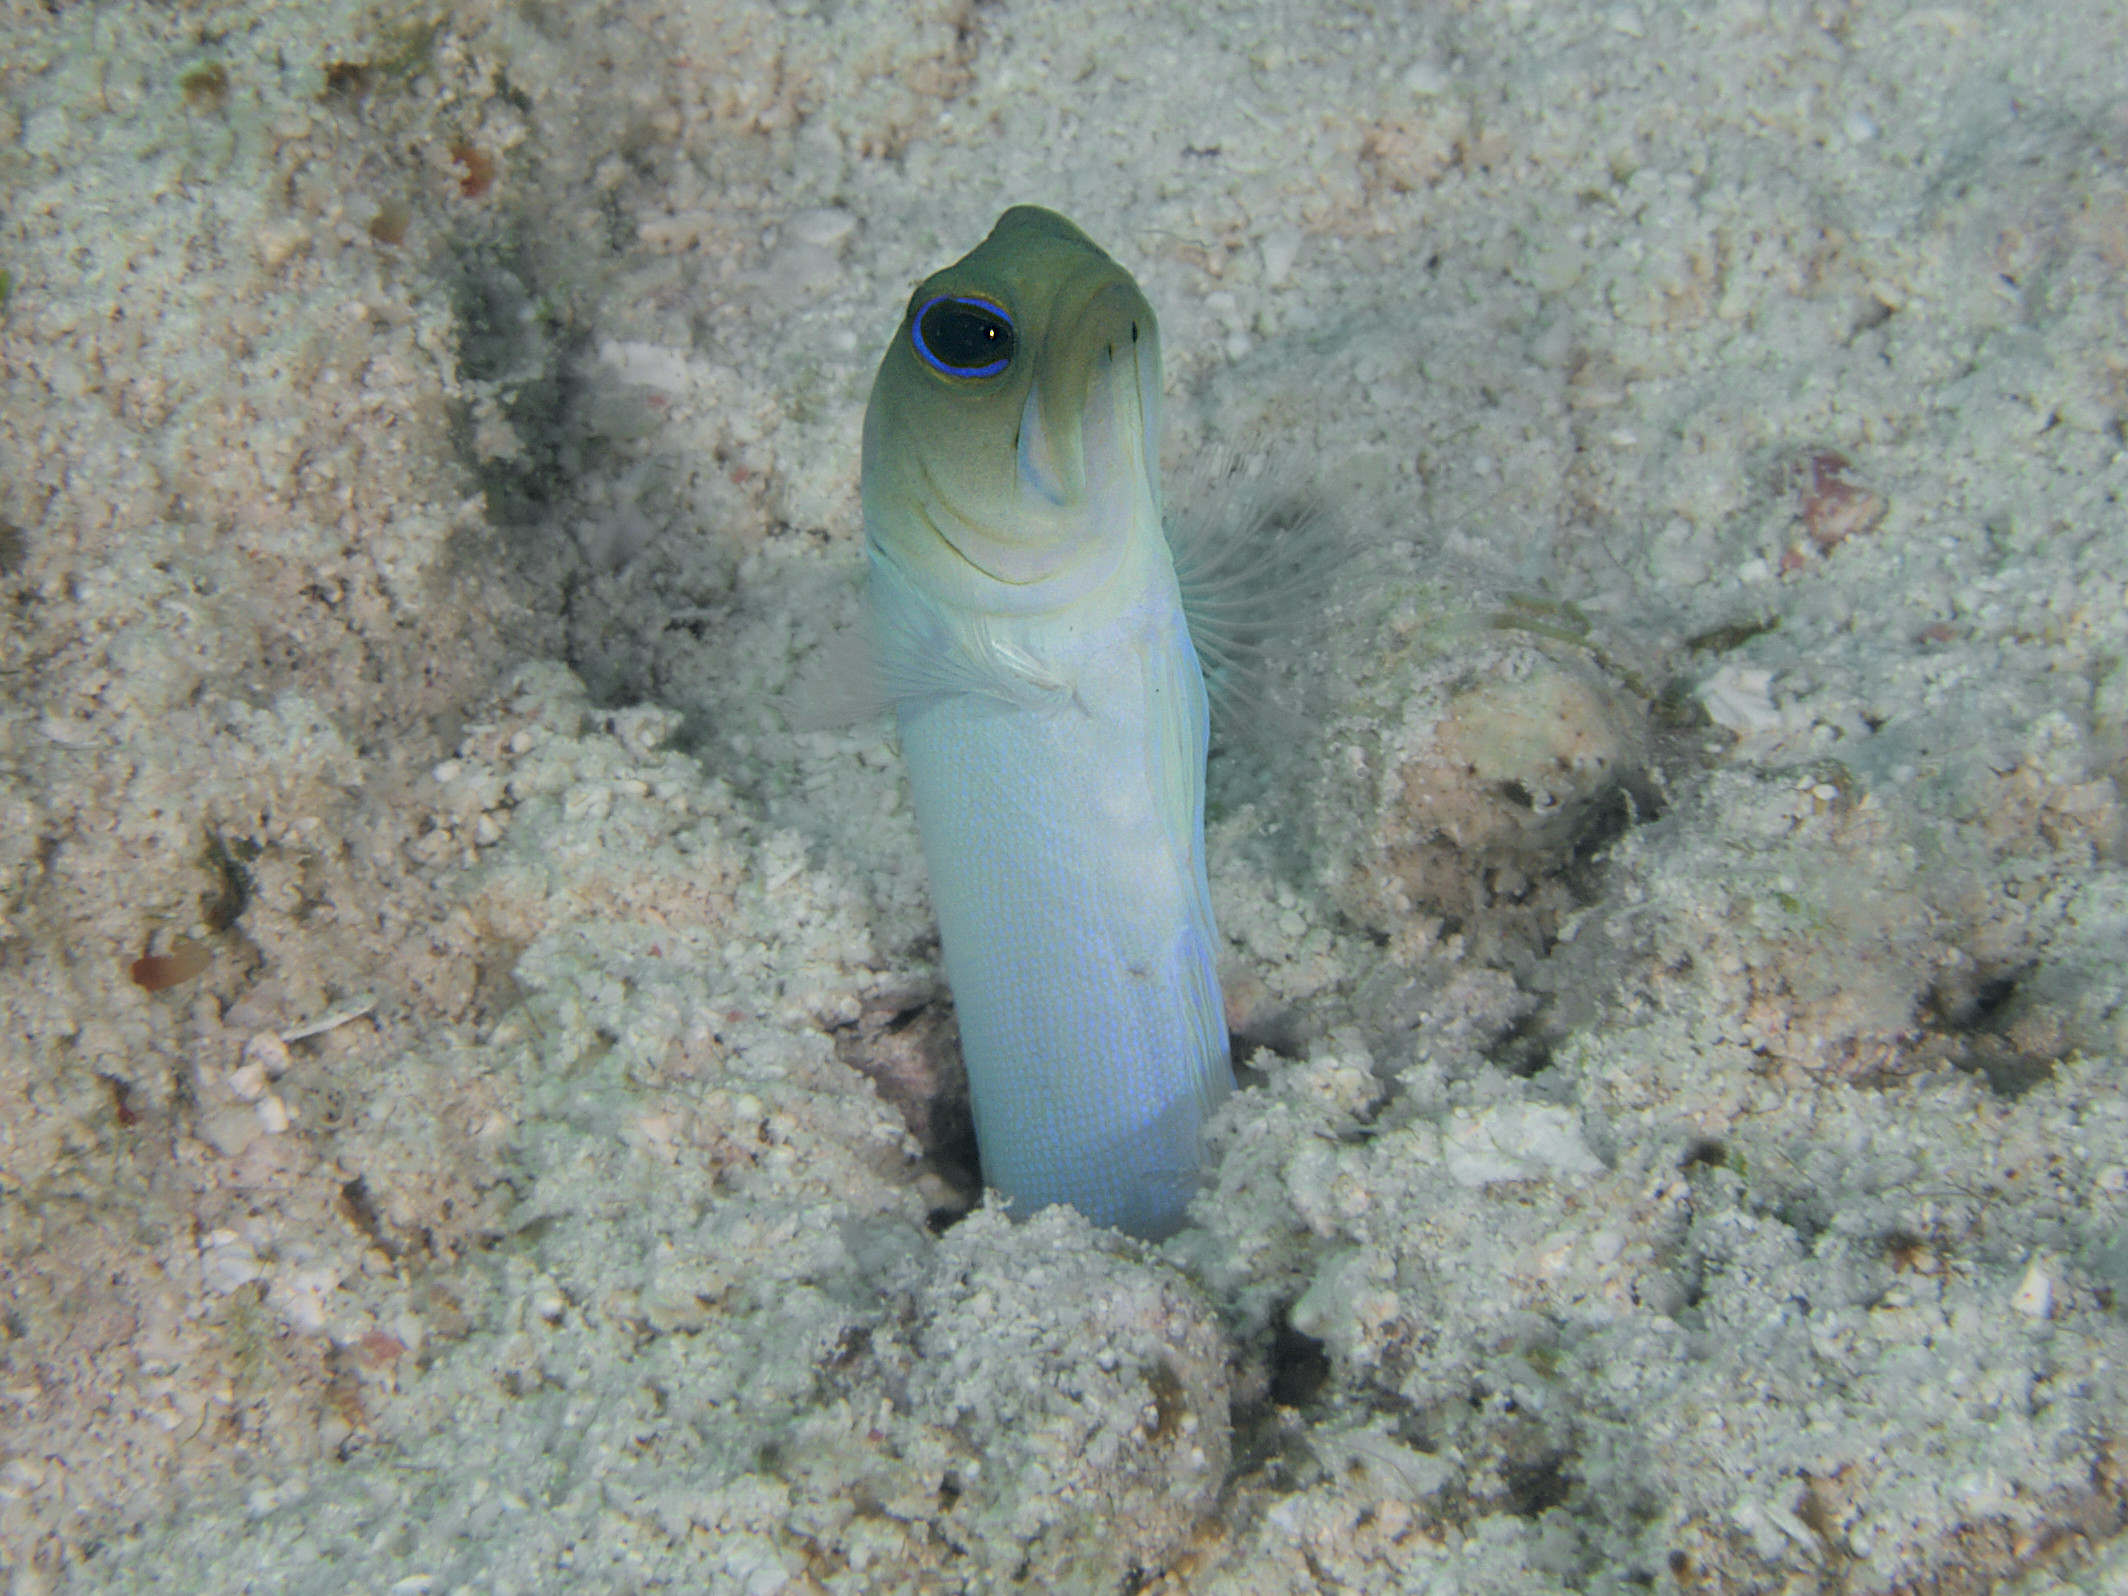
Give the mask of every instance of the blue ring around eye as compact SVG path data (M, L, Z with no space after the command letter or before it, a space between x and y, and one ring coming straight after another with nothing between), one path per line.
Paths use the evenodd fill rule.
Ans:
M1012 320L1002 307L986 299L963 295L936 295L922 304L911 319L911 343L921 359L933 369L944 375L960 378L987 378L1001 374L1009 366L1016 340ZM966 305L994 318L998 324L996 331L1002 334L1003 353L1000 357L980 364L956 364L936 353L925 339L924 322L934 308L942 304Z

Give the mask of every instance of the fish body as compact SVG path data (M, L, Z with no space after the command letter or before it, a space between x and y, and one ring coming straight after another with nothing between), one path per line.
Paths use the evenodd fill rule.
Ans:
M1205 689L1161 519L1158 455L1161 383L1157 320L1131 276L1061 216L1016 206L974 252L920 285L882 362L866 414L863 481L872 620L881 685L897 714L962 1041L984 1174L1020 1213L1067 1202L1095 1221L1154 1239L1179 1229L1196 1185L1204 1120L1233 1085L1205 868L1202 811L1208 724Z

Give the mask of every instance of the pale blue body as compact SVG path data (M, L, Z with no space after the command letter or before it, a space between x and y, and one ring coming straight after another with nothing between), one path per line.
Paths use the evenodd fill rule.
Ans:
M1204 1120L1232 1085L1204 860L1202 790L1207 724L1205 689L1163 549L1120 603L1079 606L1071 617L992 619L972 642L873 551L874 607L908 606L907 646L958 654L966 686L902 699L901 730L971 1087L985 1179L1023 1212L1066 1202L1094 1221L1157 1239L1180 1227L1196 1182Z

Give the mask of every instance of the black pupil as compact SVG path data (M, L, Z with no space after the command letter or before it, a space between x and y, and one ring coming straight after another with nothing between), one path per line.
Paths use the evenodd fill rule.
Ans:
M919 330L924 344L940 364L953 368L978 369L1009 360L1013 349L1013 333L1010 325L1001 315L978 304L951 300L935 303L923 313Z

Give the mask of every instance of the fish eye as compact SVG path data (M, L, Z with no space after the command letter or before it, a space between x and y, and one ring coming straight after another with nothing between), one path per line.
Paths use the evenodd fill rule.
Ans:
M915 351L933 370L956 378L987 378L1001 374L1011 362L1016 340L1012 321L1000 307L980 299L940 295L925 302L912 318L911 339Z

